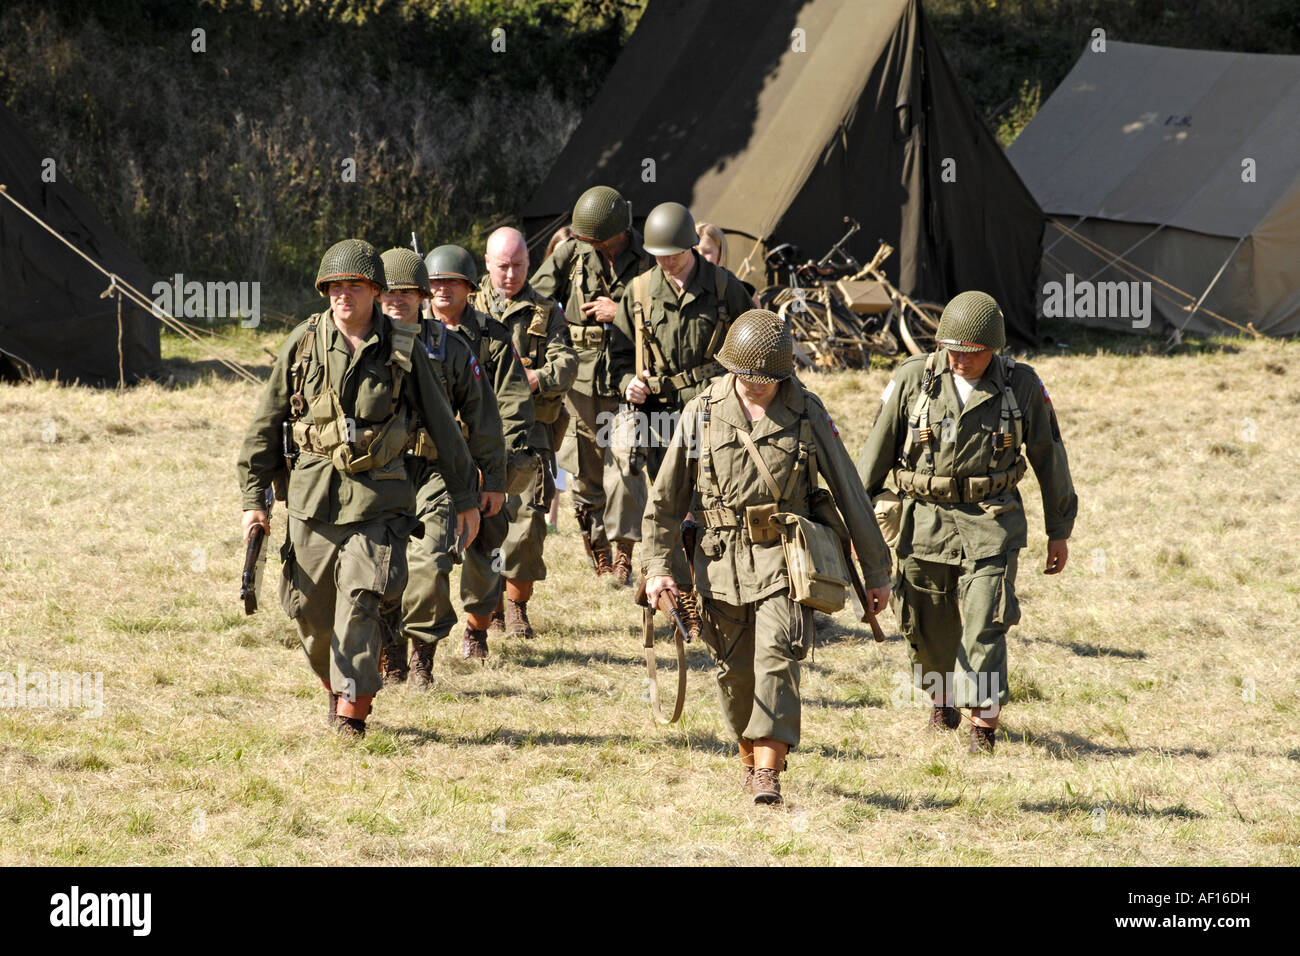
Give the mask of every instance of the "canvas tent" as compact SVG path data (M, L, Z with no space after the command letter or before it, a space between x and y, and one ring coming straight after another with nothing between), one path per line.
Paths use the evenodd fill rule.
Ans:
M88 383L117 383L119 376L117 298L99 298L109 284L105 277L5 199L0 198L0 272L6 283L5 307L0 312L0 375L33 374ZM147 267L67 180L67 171L55 161L55 182L42 182L43 162L49 154L37 149L12 112L0 105L0 184L15 198L102 266L142 289L151 287ZM159 323L143 309L123 299L121 371L128 383L154 371L160 363Z
M870 259L881 236L899 249L885 267L890 279L912 295L942 301L968 288L989 291L1002 303L1014 339L1034 339L1034 293L1043 221L1041 212L975 111L946 61L918 0L652 0L590 109L523 213L530 234L561 224L578 196L593 183L613 185L631 200L638 220L660 201L677 200L730 233L729 266L739 272L746 257L758 270L743 277L762 284L762 243L794 242L810 257L820 257L841 234L845 214L860 220L863 228L848 247L862 262Z
M1300 57L1187 50L1108 41L1103 52L1087 50L1007 152L1041 207L1058 223L1045 233L1043 281L1061 281L1067 273L1086 281L1152 282L1153 329L1185 327L1196 332L1232 332L1232 323L1277 336L1300 332ZM1124 320L1085 318L1080 321L1126 327Z

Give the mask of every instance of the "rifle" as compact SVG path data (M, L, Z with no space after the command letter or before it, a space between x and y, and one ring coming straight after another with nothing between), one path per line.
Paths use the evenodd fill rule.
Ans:
M668 718L664 716L660 703L657 676L657 664L654 647L654 631L653 616L655 609L649 605L646 588L647 580L642 576L635 595L635 602L643 608L643 624L644 648L648 679L649 700L653 717L658 723L668 725L680 719L684 706L687 674L685 644L690 642L690 635L680 617L672 593L668 591L660 592L656 608L667 615L674 626L674 635L677 663L677 691L672 716Z
M575 517L580 530L584 545L591 567L595 570L597 563L593 549L591 535L591 529L592 517L590 511L583 505L577 504L574 509Z
M248 539L241 577L240 597L243 603L246 615L252 615L258 608L258 591L262 580L265 558L263 547L266 531L260 524L251 529ZM270 487L265 492L265 510L269 520L275 498Z
M415 230L411 232L411 245L414 252L419 255L418 241Z
M885 637L876 617L870 610L865 590L852 554L851 539L847 528L835 505L833 498L827 490L819 488L810 495L811 512L815 520L832 528L840 542L852 587L851 592L855 615L859 621L870 625L874 640L879 643L884 641Z

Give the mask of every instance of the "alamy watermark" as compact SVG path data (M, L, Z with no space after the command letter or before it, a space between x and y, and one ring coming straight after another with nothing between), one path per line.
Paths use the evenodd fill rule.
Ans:
M212 320L218 318L240 318L242 328L256 328L260 323L260 282L254 281L201 282L197 281L185 281L183 275L177 273L170 282L164 281L155 282L151 290L156 314L168 313L177 318Z
M50 671L33 671L28 673L25 665L20 665L16 673L0 671L0 709L9 708L42 709L75 708L86 710L88 716L99 718L103 712L103 672L85 673Z
M895 673L895 687L892 699L893 707L914 706L929 706L955 701L955 706L985 708L987 716L995 716L1000 708L1001 681L999 673L959 673L923 672L920 664L914 664L911 674L901 671Z
M1152 284L1148 281L1138 282L1093 282L1089 280L1079 280L1072 274L1066 274L1064 283L1052 281L1043 286L1042 314L1047 318L1084 318L1117 319L1129 321L1134 329L1145 329L1151 325Z

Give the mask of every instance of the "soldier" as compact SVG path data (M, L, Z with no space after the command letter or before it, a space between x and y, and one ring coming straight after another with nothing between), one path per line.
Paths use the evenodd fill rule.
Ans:
M322 259L315 285L330 307L295 328L278 353L237 462L242 489L244 539L256 524L269 531L264 497L275 473L285 467L283 427L290 426L297 452L288 481L288 524L281 589L282 606L298 625L305 655L329 694L329 722L343 736L363 737L373 697L380 687L378 664L382 626L380 613L398 601L407 576L406 539L415 528L415 486L403 452L415 438L414 422L421 421L439 450L437 465L457 513L458 532L473 533L477 481L468 451L424 354L415 348L412 330L392 325L380 312L377 299L385 283L382 259L369 243L351 238L329 248Z
M704 640L716 660L719 698L727 728L740 747L743 789L757 803L781 803L779 772L784 768L786 752L800 741L799 664L814 641L813 609L791 601L791 578L773 514L819 516L837 507L861 562L870 610L882 609L889 597L889 553L871 516L871 506L822 401L793 378L792 336L782 319L767 310L749 310L736 319L717 358L730 371L688 402L650 495L644 521L648 602L654 607L661 592L679 590L671 569L684 515L692 510L705 530L694 555L694 574L704 610ZM818 490L818 474L827 481L834 505Z
M468 623L461 647L465 658L484 660L488 654L487 630L502 593L503 550L509 526L503 510L506 493L519 493L539 466L527 443L535 421L529 385L505 325L473 307L468 300L476 288L477 270L470 254L458 245L442 245L431 251L426 258L432 291L431 304L433 316L466 342L492 387L502 424L506 461L505 492L495 491L484 494L484 514L479 536L464 553L460 589ZM439 608L438 620L456 618L449 604ZM442 590L448 574L440 568L438 588Z
M631 576L633 543L640 539L641 514L645 504L645 488L640 460L616 455L608 438L610 424L618 410L619 396L609 383L607 372L609 330L619 303L633 277L651 268L654 262L642 247L639 233L632 228L630 206L615 189L598 185L584 192L575 205L572 220L573 239L560 243L531 277L533 290L564 305L572 344L579 358L578 373L566 399L571 416L569 445L577 452L572 458L559 460L559 465L574 476L572 493L576 517L598 578L629 584ZM611 562L611 540L616 544L617 558Z
M961 707L971 710L971 752L992 752L1000 707L1008 701L1006 631L1021 618L1014 588L1019 552L1027 544L1027 523L1017 485L1030 463L1040 483L1048 542L1045 574L1057 574L1065 567L1077 503L1059 427L1046 390L1031 367L996 353L1005 345L1004 318L995 300L984 292L970 291L956 296L941 313L936 352L904 360L883 393L882 408L856 466L862 482L873 498L890 478L902 500L896 514L898 566L893 577L893 608L910 646L915 684L930 694L930 728L958 728Z
M693 248L698 239L691 213L681 204L670 202L655 207L646 219L646 249L655 256L656 268L635 278L621 301L611 336L609 371L611 382L637 412L633 417L636 446L644 452L648 479L653 482L683 406L725 370L715 357L724 340L730 320L751 308L752 302L737 278L724 268L708 262ZM686 591L681 614L692 632L698 632L701 620L690 587L685 554L677 560L678 585Z
M420 440L408 459L417 485L417 513L424 527L423 537L412 539L407 548L409 576L402 602L387 622L382 669L385 686L408 681L414 689L428 689L432 684L431 667L437 644L456 623L449 592L449 577L455 554L456 542L450 494L434 463L438 453ZM478 507L471 512L476 530L481 511L490 510L490 495L505 493L505 447L496 398L468 344L434 317L421 322L420 307L432 295L425 261L410 249L394 248L382 254L388 288L382 298L384 312L397 323L420 323L416 343L429 359L437 381L456 416L481 478ZM405 641L408 634L412 641L408 663Z
M555 456L569 419L563 400L577 373L578 358L569 341L564 312L554 300L538 295L527 282L529 259L526 238L517 230L503 226L489 237L484 258L487 269L475 305L507 326L531 390L535 422L528 443L539 455L539 464L522 493L509 495L505 508L509 529L504 548L503 574L505 578L504 614L494 615L493 626L502 628L506 636L534 637L527 613L527 603L533 593L534 583L547 577L542 550L547 531L547 514L556 494L554 478Z

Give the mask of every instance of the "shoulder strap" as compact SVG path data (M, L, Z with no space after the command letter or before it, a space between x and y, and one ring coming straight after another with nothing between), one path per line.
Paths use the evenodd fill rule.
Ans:
M716 293L718 301L718 317L703 357L705 361L711 360L723 344L730 322L730 317L725 295L728 284L728 273L724 268L714 265L714 270Z
M533 315L527 330L529 341L527 352L531 359L533 369L541 368L545 363L545 347L549 326L549 317L552 300L541 296L536 296L533 305Z
M902 459L904 464L911 465L911 451L918 442L924 445L928 463L933 468L933 453L930 445L929 406L933 385L938 354L937 350L927 356L920 388L914 401L908 422L908 430L902 450Z
M322 313L316 313L309 318L307 328L297 350L294 363L291 367L291 396L290 400L291 416L295 421L307 413L307 405L303 391L305 384L307 369L314 354L314 345L316 332Z
M665 355L654 336L653 327L649 319L650 303L649 287L653 272L649 271L638 274L633 280L630 290L633 300L632 310L635 329L638 366L636 370L637 375L643 369L651 368L650 357L654 359L653 367L656 374L668 374L670 370Z
M702 406L699 419L699 448L700 472L702 481L707 480L710 486L710 491L715 498L721 499L720 487L717 481L712 459L711 430L711 412L710 403L712 399L711 389L706 389L700 395Z
M1000 412L999 434L1008 436L1011 443L1009 447L1013 455L1018 455L1023 438L1023 415L1013 390L1011 379L1011 374L1015 367L1015 360L1010 357L1002 357L1004 375L1003 399ZM1002 449L994 448L995 455Z
M390 416L396 412L402 385L406 375L412 371L411 354L420 329L420 322L400 323L389 318L391 345L389 364L392 368L392 388L389 412Z

